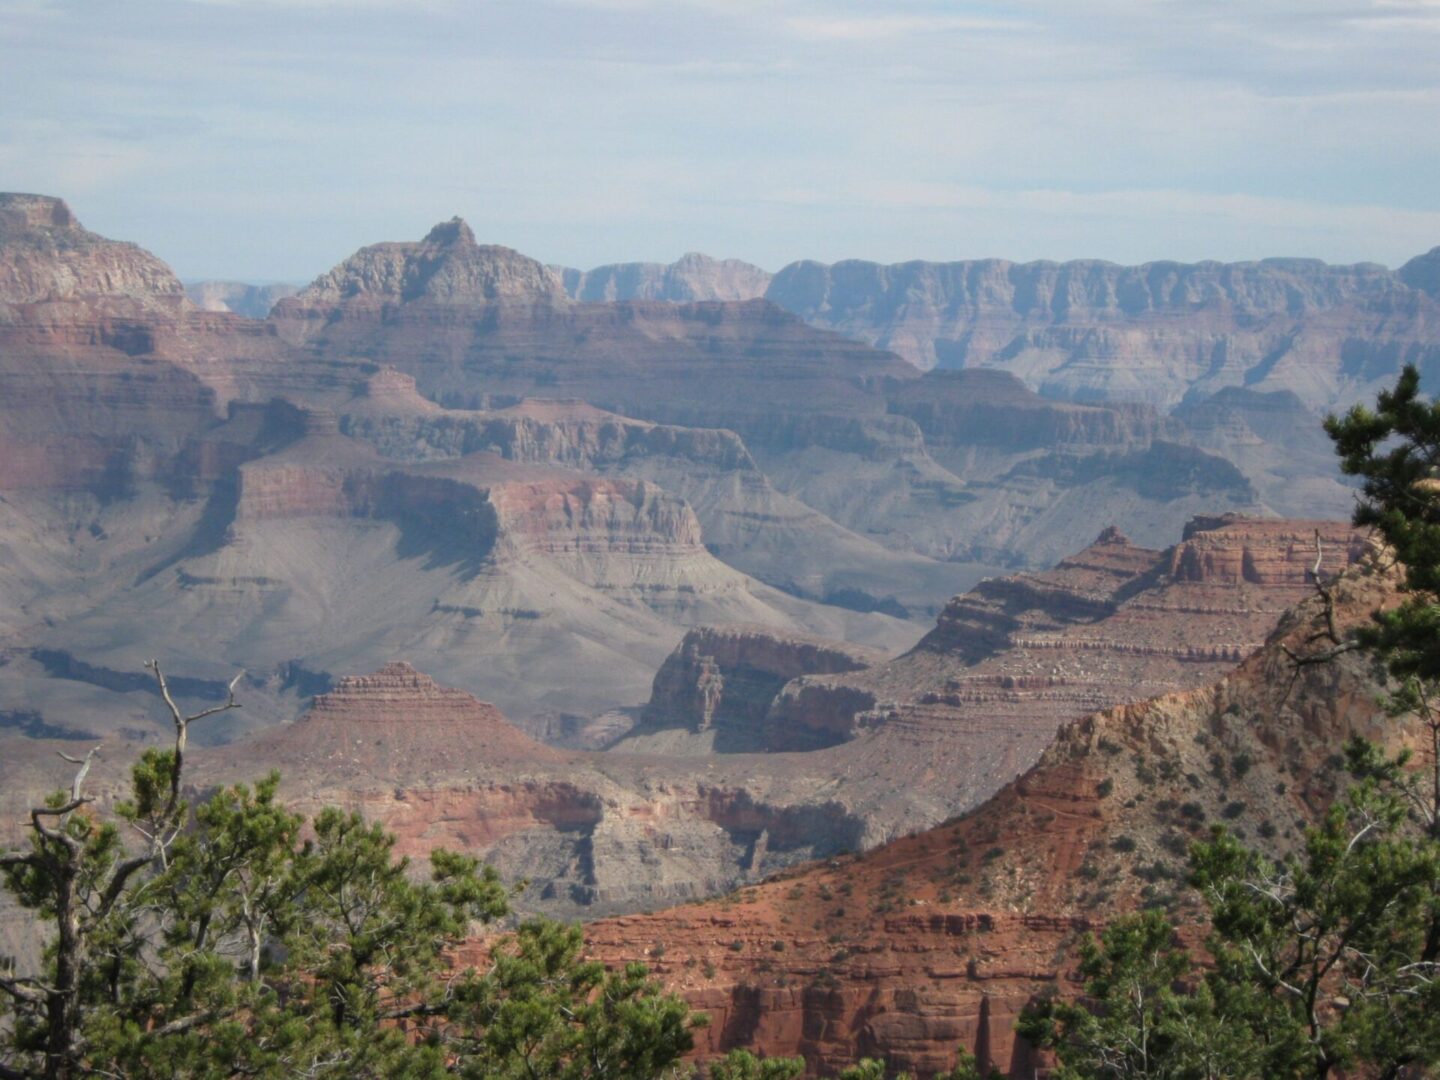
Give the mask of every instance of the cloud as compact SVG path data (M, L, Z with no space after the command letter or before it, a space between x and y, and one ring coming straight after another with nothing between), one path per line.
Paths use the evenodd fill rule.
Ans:
M957 15L910 15L856 16L811 15L787 17L782 23L791 34L804 39L820 41L874 43L878 40L940 34L999 32L1012 32L1026 28L1030 24L1018 19Z
M967 257L981 248L1007 255L1241 256L1300 250L1336 259L1393 259L1436 242L1440 165L1440 0L1013 0L1004 4L947 0L359 0L0 0L0 166L8 184L87 196L77 211L91 226L149 243L180 264L276 278L310 276L362 241L421 234L430 223L460 211L482 232L551 260L582 264L708 249L776 266L801 255Z

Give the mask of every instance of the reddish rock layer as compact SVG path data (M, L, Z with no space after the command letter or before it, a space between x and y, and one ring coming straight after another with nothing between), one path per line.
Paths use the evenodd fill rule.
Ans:
M964 820L890 844L861 858L833 860L718 901L590 924L586 936L593 954L612 964L641 959L713 1019L702 1035L702 1056L745 1045L770 1054L803 1054L817 1076L869 1054L924 1076L951 1065L958 1044L1017 1080L1046 1064L1014 1037L1013 1022L1027 1003L1043 992L1074 993L1077 934L1145 901L1167 907L1183 922L1197 913L1181 882L1184 846L1212 820L1226 820L1275 853L1295 848L1303 824L1322 812L1341 782L1329 760L1352 732L1403 744L1408 732L1380 716L1370 662L1357 654L1297 671L1280 646L1304 652L1321 621L1319 604L1311 599L1289 615L1268 645L1219 684L1087 717L1066 727L1037 764ZM1338 588L1341 632L1393 597L1393 578L1358 575Z
M392 752L404 752L396 740L413 739L413 745L433 752L441 747L457 755L481 755L488 762L510 759L538 762L564 761L565 755L522 734L493 706L461 690L442 686L404 661L396 661L368 675L342 677L332 691L316 696L306 717L287 733L287 740L303 742L311 756L331 741L335 752L344 755L371 730L384 730Z

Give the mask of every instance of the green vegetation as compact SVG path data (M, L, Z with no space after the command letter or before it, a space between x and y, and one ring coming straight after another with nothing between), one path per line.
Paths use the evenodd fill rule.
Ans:
M709 1080L792 1080L803 1075L805 1064L801 1058L761 1058L745 1050L734 1050L722 1060L714 1063L709 1068Z
M999 1073L982 1074L973 1056L962 1049L956 1066L948 1072L936 1074L935 1080L998 1080ZM839 1075L839 1080L885 1080L889 1074L886 1063L882 1060L872 1059L863 1059L855 1065L842 1071ZM895 1080L913 1080L912 1074L904 1072L895 1075Z
M649 980L639 964L616 973L580 959L580 930L543 920L528 921L495 948L484 970L454 970L451 952L475 927L508 914L508 894L493 870L455 852L432 852L428 880L418 882L384 830L334 809L324 810L308 824L277 803L278 776L220 791L192 810L182 796L182 768L190 724L235 706L234 700L195 716L180 715L156 666L158 686L176 722L173 748L147 751L133 769L131 798L117 808L117 821L101 820L83 789L94 753L80 762L70 789L32 811L29 850L0 855L3 886L48 929L42 970L32 975L0 966L0 1078L62 1080L79 1077L465 1077L579 1080L602 1077L658 1078L673 1074L703 1019Z

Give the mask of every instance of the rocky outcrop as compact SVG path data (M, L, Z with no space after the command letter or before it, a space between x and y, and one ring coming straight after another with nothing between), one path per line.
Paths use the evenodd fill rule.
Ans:
M342 677L333 689L316 697L293 737L306 744L306 753L313 755L327 742L334 743L336 753L352 753L357 741L363 741L367 730L385 729L391 740L391 751L399 750L394 738L413 738L416 748L482 756L486 762L518 760L534 763L565 760L563 754L527 737L512 725L495 706L477 699L461 690L440 685L405 661L395 661L368 675Z
M625 263L600 266L588 271L557 267L566 292L572 299L583 302L613 302L633 300L656 300L673 302L750 300L763 297L773 275L751 264L735 259L718 260L692 251L671 264L647 263Z
M488 408L500 398L577 398L604 409L659 423L737 430L743 436L767 433L778 417L815 414L884 415L884 404L861 384L868 378L914 376L915 370L895 357L813 329L763 300L674 303L639 299L617 303L572 303L549 270L506 249L478 246L463 221L440 224L420 243L382 243L362 250L293 298L279 302L269 319L282 335L318 356L349 355L386 363L415 377L421 393L448 406Z
M1047 1063L1014 1035L1013 1024L1025 1005L1044 993L1074 994L1078 983L1076 941L1118 913L1144 905L1164 908L1183 925L1198 916L1183 880L1185 847L1215 820L1227 821L1274 856L1292 851L1344 782L1331 760L1353 733L1401 746L1414 733L1382 716L1372 665L1358 653L1297 670L1284 649L1305 653L1324 624L1318 599L1290 611L1265 647L1218 683L1085 717L1067 725L1037 763L965 819L897 841L859 858L835 859L704 904L592 923L585 930L591 954L612 965L641 960L712 1019L701 1035L701 1058L741 1045L770 1055L805 1055L813 1075L827 1075L862 1056L881 1056L924 1077L951 1066L957 1044L1006 1077L1028 1078ZM1373 608L1395 600L1393 577L1349 574L1336 590L1340 630L1368 621Z
M512 556L524 552L544 556L621 555L659 559L672 554L704 554L700 526L688 505L644 480L589 477L573 473L509 467L500 460L466 460L457 470L387 462L358 441L339 434L337 417L322 410L305 414L303 437L280 451L242 465L235 514L238 522L318 516L345 518L396 518L412 526L422 522L463 535L472 546L474 557L484 557L498 540Z
M84 229L62 199L38 195L0 193L0 304L38 304L57 301L92 302L101 299L132 302L127 310L159 307L172 311L186 305L184 287L163 262L134 244L112 241Z
M705 552L699 524L692 511L683 501L644 481L581 479L563 483L511 483L491 489L489 497L501 530L528 551L555 556L614 553L643 558L656 558L681 552L700 554Z
M1410 287L1424 292L1440 300L1440 247L1435 247L1425 254L1413 258L1398 270L1398 277Z
M420 859L439 844L484 857L510 877L530 880L521 907L564 913L624 910L705 896L787 865L856 846L864 827L844 806L823 798L794 798L816 782L791 770L786 793L785 771L753 758L745 768L707 770L703 777L684 761L560 751L528 739L491 706L460 690L443 687L405 663L392 663L369 675L344 677L299 720L195 759L203 782L245 778L269 762L284 763L284 797L303 810L331 804L356 809L397 835L397 851Z
M804 677L774 699L766 726L819 740L893 741L906 754L947 761L957 803L985 798L987 781L1006 769L1021 772L1045 748L1058 724L1091 711L1177 689L1203 686L1255 651L1285 607L1305 599L1319 536L1326 573L1348 566L1364 555L1363 541L1345 524L1322 522L1270 522L1226 517L1194 521L1183 542L1163 552L1139 548L1114 529L1106 529L1093 545L1049 571L988 580L948 603L931 631L913 650L885 664L848 674Z
M532 398L503 408L484 410L441 409L417 394L414 378L389 368L367 381L363 396L348 404L341 416L341 430L376 447L384 456L413 461L457 457L480 451L497 453L511 461L599 471L647 458L675 458L703 467L727 470L754 469L754 463L742 441L732 432L647 423L599 409L577 399Z
M451 305L470 305L505 299L529 301L564 301L564 293L554 275L541 264L510 249L494 245L479 245L468 225L459 217L436 225L419 243L385 243L367 246L299 292L294 302L303 305L361 299L372 302L409 302L419 300Z
M776 274L766 297L810 322L892 350L923 369L985 366L1009 369L1047 396L1079 401L1142 402L1168 409L1189 395L1207 396L1228 385L1294 390L1310 408L1335 407L1372 393L1377 384L1392 381L1401 358L1426 365L1440 360L1435 298L1426 292L1430 278L1424 256L1396 274L1378 265L1332 266L1310 259L1270 259L1255 263L1153 263L1130 268L1097 261L1012 263L1001 260L883 265L865 262L793 263Z
M277 301L296 294L301 286L281 283L261 285L227 281L201 281L187 283L185 287L187 297L203 311L229 312L253 319L264 319Z
M483 409L535 397L581 399L601 409L661 424L732 429L748 440L774 440L777 426L813 417L884 417L884 401L865 388L867 378L917 374L903 361L841 338L822 334L765 302L677 304L657 302L569 305L499 300L481 309L466 309L421 297L384 314L361 295L344 300L307 292L278 304L269 319L283 337L302 346L311 357L350 356L390 365L415 377L421 393L451 408Z
M688 632L657 673L642 719L655 728L681 726L700 733L720 724L753 737L756 749L791 749L777 733L767 731L764 721L774 698L788 682L804 675L852 672L883 661L885 654L835 641L781 634L761 626L696 627Z

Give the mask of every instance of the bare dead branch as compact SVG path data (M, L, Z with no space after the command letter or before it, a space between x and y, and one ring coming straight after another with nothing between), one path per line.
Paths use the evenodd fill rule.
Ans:
M69 763L81 766L72 780L71 791L71 802L79 802L82 798L82 787L99 749L98 745L88 752L83 759L78 759L57 750L58 756Z
M1354 651L1360 647L1359 643L1355 641L1344 641L1331 648L1318 653L1301 655L1296 653L1287 646L1282 644L1281 649L1290 660L1298 667L1327 663L1346 653Z
M57 830L45 825L41 819L48 816L64 817L81 806L93 801L90 797L82 797L71 800L58 807L35 807L31 809L31 820L34 831L46 839L62 843L73 851L78 851L82 845L78 840L62 830Z
M194 722L242 706L235 700L235 688L244 673L243 669L229 682L227 698L223 704L211 707L189 716L184 715L175 701L158 660L153 658L144 665L154 674L162 698L172 718L175 728L174 756L169 797L161 819L167 823L171 822L179 806L181 777L189 727Z
M1314 532L1315 560L1307 575L1322 603L1323 627L1305 638L1307 645L1323 640L1331 642L1331 647L1317 652L1298 653L1282 642L1280 649L1293 665L1291 675L1281 699L1282 706L1288 700L1303 667L1329 663L1342 655L1360 648L1359 642L1352 638L1347 640L1340 636L1336 623L1333 579L1328 582L1321 575L1323 552L1320 530Z

